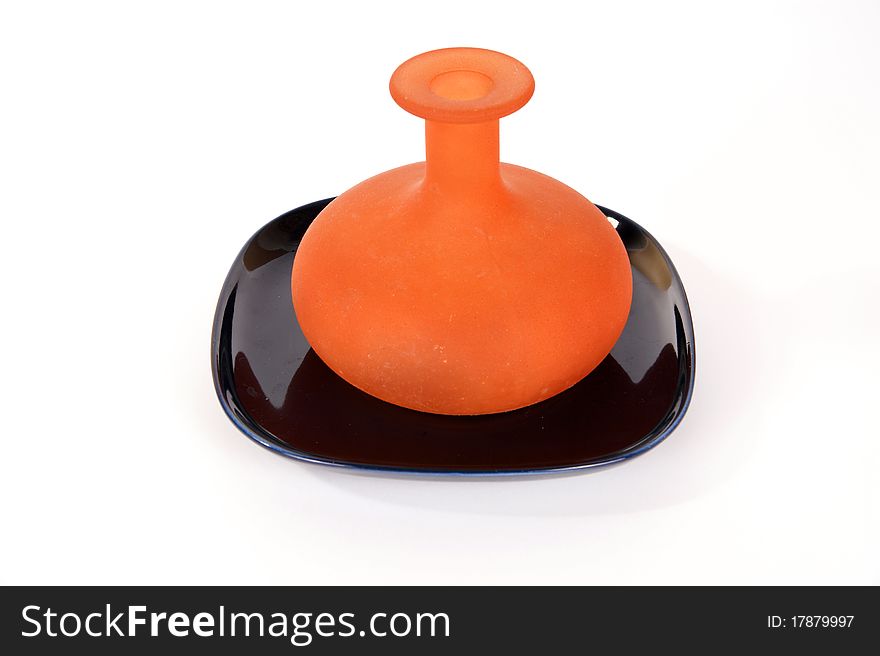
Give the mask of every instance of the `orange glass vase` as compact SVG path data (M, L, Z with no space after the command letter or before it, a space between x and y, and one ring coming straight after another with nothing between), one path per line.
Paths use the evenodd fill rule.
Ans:
M425 53L403 63L391 77L390 92L400 107L426 120L426 161L397 168L366 180L337 197L317 217L302 239L292 269L292 298L298 322L315 353L342 378L363 391L394 404L431 413L470 415L503 412L536 403L569 388L596 367L613 347L627 319L632 293L630 267L624 246L602 212L575 190L538 172L499 161L499 119L521 108L533 94L534 79L525 65L501 53L475 48L452 48Z

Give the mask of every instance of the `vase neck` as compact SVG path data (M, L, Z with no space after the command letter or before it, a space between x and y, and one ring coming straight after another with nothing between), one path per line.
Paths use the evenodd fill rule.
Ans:
M447 193L472 193L484 188L500 185L499 134L499 120L474 123L448 123L426 120L426 183Z

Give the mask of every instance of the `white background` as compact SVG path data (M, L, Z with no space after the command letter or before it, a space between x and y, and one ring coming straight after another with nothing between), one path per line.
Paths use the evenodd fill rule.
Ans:
M447 1L442 3L157 2L3 3L0 19L0 262L2 268L0 512L0 583L317 583L880 583L879 311L880 291L880 4L873 2L601 3ZM423 158L422 124L392 103L387 80L398 63L424 50L468 44L507 52L530 66L538 83L532 103L502 123L502 159L545 172L645 225L671 253L689 292L696 326L698 371L694 403L680 428L657 449L623 466L598 473L537 480L448 481L354 475L279 458L241 436L222 413L210 381L209 338L215 303L228 268L243 242L261 225L292 207L337 194L373 173Z

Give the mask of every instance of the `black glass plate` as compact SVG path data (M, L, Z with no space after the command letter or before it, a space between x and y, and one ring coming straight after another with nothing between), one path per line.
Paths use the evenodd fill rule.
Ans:
M694 331L684 289L669 257L652 236L634 222L613 211L600 208L613 223L628 252L634 281L632 307L625 330L610 354L592 373L567 391L535 405L505 413L467 417L435 415L402 408L377 399L353 387L330 370L310 348L297 323L290 295L290 272L296 249L307 227L332 198L294 209L267 224L248 241L231 267L219 298L212 335L212 367L218 397L229 418L245 435L273 451L300 460L337 466L394 472L472 475L532 474L598 467L619 462L654 447L676 428L688 408L694 384Z

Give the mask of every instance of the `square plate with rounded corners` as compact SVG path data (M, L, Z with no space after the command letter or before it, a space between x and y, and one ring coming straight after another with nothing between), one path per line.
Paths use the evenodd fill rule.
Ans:
M694 386L695 362L693 326L685 292L675 268L660 244L638 224L611 210L599 207L614 225L627 250L633 273L633 301L627 324L613 350L597 368L575 386L543 402L511 412L478 416L449 416L428 414L395 406L364 393L337 376L311 350L296 321L290 294L290 272L296 249L309 224L332 199L321 200L287 212L264 226L247 242L231 267L219 298L212 335L212 368L217 395L226 414L244 434L270 450L295 459L335 466L392 473L476 475L517 475L562 472L610 465L645 452L666 438L678 426L688 407Z

